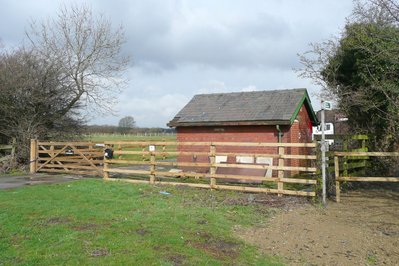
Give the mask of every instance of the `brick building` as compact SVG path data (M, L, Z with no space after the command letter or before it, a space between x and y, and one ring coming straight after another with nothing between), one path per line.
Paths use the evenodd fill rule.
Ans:
M168 127L176 127L177 141L184 142L277 142L299 143L312 141L312 125L317 125L317 119L313 109L306 89L291 89L289 90L257 91L251 92L224 93L195 95L189 103L169 122ZM239 147L224 146L216 148L218 152L261 153L277 153L277 148L253 147ZM206 157L178 156L178 162L205 162L210 159ZM180 150L191 151L209 151L209 147L192 146L188 147L180 147ZM235 163L245 159L228 157L216 159L220 162ZM297 154L302 151L298 148L287 148L287 154ZM294 166L299 164L298 160L287 160L288 165ZM254 157L251 163L257 163Z

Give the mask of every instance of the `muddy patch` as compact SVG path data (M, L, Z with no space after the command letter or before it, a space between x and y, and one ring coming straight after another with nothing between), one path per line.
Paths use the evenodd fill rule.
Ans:
M110 253L108 249L104 248L97 248L95 249L90 252L90 256L93 257L101 257L110 255Z
M168 254L165 259L167 261L173 265L176 266L184 265L186 260L186 257L182 255L178 254Z
M264 194L258 193L260 194L244 194L240 197L230 198L224 200L224 203L228 205L239 205L243 206L252 205L257 205L259 206L272 208L291 209L297 208L312 203L305 197L293 197L289 196L279 197L274 194Z
M25 186L45 184L55 184L73 181L78 180L84 178L83 176L73 175L59 175L39 174L33 174L35 175L15 176L0 176L0 189L8 189L21 187Z
M46 226L52 225L69 224L71 221L72 220L66 217L52 217L46 220L41 221L40 224Z
M82 224L74 226L73 229L77 231L84 231L98 229L96 228L101 227L97 224L89 223L85 224Z
M134 232L139 235L142 236L144 236L150 233L150 231L146 229L142 228L135 230Z
M303 208L294 209L278 212L264 224L250 228L235 228L236 234L245 241L259 247L264 253L283 257L289 265L397 265L399 258L399 207L396 196L391 197L384 191L359 191L346 194L342 199L342 203L330 202L326 209L310 205Z
M187 244L195 248L203 251L209 255L217 259L231 258L233 259L238 257L240 253L240 249L241 245L239 243L227 240L216 238L212 236L207 233L202 233L198 232L196 236L200 238L196 241L187 241Z

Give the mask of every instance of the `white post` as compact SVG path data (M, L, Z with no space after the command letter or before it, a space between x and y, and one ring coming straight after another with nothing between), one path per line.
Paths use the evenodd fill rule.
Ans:
M321 120L321 124L322 136L321 140L322 166L322 192L323 204L325 207L326 203L326 158L325 151L326 153L325 130L325 112L323 104L323 102L322 101Z

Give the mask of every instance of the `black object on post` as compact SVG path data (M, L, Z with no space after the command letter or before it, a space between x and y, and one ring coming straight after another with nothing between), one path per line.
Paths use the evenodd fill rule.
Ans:
M104 157L107 159L112 159L113 157L113 150L110 148L106 148L104 151Z

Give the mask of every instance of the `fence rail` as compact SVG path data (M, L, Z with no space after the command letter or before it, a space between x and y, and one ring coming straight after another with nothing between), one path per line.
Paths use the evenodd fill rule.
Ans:
M290 195L315 196L315 187L317 183L313 176L316 171L315 162L317 158L313 150L318 145L314 143L267 143L207 142L146 141L106 141L101 143L87 142L56 142L31 140L31 172L46 172L80 174L98 175L109 181L124 181L132 183L179 185L204 188L273 193ZM108 148L112 149L114 158L104 158L104 151ZM298 174L298 178L289 177L289 174ZM301 176L302 172L309 176Z
M340 203L340 193L341 191L340 186L340 182L399 182L399 177L378 177L356 176L347 176L346 173L341 174L342 169L340 168L339 157L348 158L355 158L357 159L362 157L366 158L373 157L399 157L399 152L334 152L334 161L335 175L336 197L336 201Z
M105 141L106 147L113 147L116 159L104 159L104 179L112 181L123 181L135 183L178 185L215 189L224 189L242 191L263 192L292 195L315 196L314 188L309 191L292 190L284 186L284 184L293 184L310 185L314 187L317 183L316 179L296 178L285 178L285 173L290 171L312 173L317 171L317 167L307 166L294 166L286 165L285 160L297 160L315 162L317 156L309 154L286 154L286 148L316 148L316 143L248 143L226 142L158 142L128 141ZM216 161L219 156L234 157L240 156L253 157L254 163L258 157L276 159L276 164L236 163L220 162ZM274 171L275 175L267 177L264 173L248 174L222 174L220 169L238 169L238 171L267 170ZM247 152L225 152L225 148L271 148L276 149L277 153ZM110 177L110 174L124 174L141 175L148 178L148 180L127 178L118 178ZM169 177L175 178L182 181L186 178L192 178L210 183L188 182L163 181ZM121 164L133 166L141 166L146 169L132 169L120 168ZM179 156L176 162L162 161L166 156L175 156ZM207 161L191 162L186 159L196 158L202 155ZM178 167L177 171L161 171L160 167ZM262 186L266 182L277 185L274 189ZM187 148L192 148L201 147L201 151L181 151ZM205 173L199 171L193 172L191 168L207 169ZM256 183L256 186L248 186L252 183ZM177 150L171 152L171 147Z

